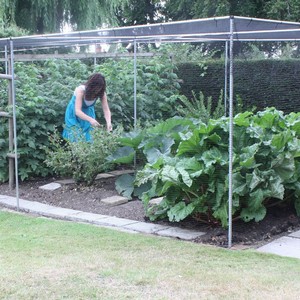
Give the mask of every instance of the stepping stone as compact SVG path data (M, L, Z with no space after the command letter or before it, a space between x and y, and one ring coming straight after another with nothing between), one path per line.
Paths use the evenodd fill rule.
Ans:
M275 254L283 256L298 258L300 259L300 240L299 238L287 237L282 237L269 243L257 249L258 251L262 252Z
M100 173L102 174L98 174L95 179L96 180L108 178L116 176L115 175L108 173Z
M126 203L128 202L128 198L116 195L117 196L113 196L102 199L101 202L105 203L106 204L112 206L114 206Z
M112 171L108 173L111 174L115 176L118 176L126 174L134 173L134 170L114 170L116 171Z
M52 191L53 191L57 189L61 188L61 184L56 182L52 182L54 183L50 183L39 187L39 189L47 190Z
M74 179L61 179L63 180L58 180L54 182L64 185L71 184L75 184L76 183Z

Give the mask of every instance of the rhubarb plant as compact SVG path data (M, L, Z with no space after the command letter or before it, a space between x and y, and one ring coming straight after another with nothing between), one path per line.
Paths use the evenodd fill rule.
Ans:
M190 216L202 221L219 223L225 228L228 224L228 180L229 158L228 152L229 144L229 119L225 117L209 120L205 123L200 120L176 117L169 119L145 130L135 131L126 134L120 140L122 147L109 157L110 161L129 163L138 152L142 162L132 181L131 193L137 188L144 187L140 197L144 204L147 216L152 220L164 218L178 222ZM234 218L240 218L246 222L253 220L260 221L264 218L270 206L293 203L296 212L300 217L300 113L293 113L286 115L273 108L268 108L255 114L248 112L237 114L234 118L233 155L233 195L232 212ZM149 205L149 200L154 197L163 197L162 203L155 205ZM122 177L118 182L118 190L127 190L122 188Z

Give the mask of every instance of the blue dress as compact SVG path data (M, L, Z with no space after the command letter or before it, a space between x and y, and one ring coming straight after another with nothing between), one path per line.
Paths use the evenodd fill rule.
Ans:
M75 104L76 96L74 91L74 94L67 106L65 114L65 123L63 132L62 136L71 142L75 142L79 139L83 138L87 141L91 141L91 137L90 133L93 128L89 121L83 120L76 116L75 111ZM95 120L95 107L96 99L92 101L88 101L84 100L82 106L82 112L91 117ZM79 86L84 90L85 90L85 86Z

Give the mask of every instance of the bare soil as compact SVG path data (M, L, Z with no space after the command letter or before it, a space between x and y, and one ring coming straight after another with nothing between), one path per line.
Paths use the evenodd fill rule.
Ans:
M118 194L115 188L115 178L109 178L98 180L91 186L87 186L80 184L67 184L58 189L53 191L49 191L38 188L46 184L58 180L55 178L44 179L27 181L19 183L19 197L26 200L35 201L51 205L94 213L113 216L135 220L139 221L150 222L145 216L143 205L140 200L132 200L125 204L114 206L108 206L99 200ZM300 229L300 219L296 214L294 207L285 207L283 206L270 208L266 217L260 223L253 222L245 223L241 221L236 221L233 223L232 236L233 245L242 248L255 248L272 240L288 234L293 231ZM178 223L170 223L168 220L155 222L155 223L197 230L207 233L193 241L197 243L205 243L220 246L227 246L228 231L217 224L209 224L201 223L191 218ZM10 190L7 182L0 184L0 195L16 196L15 190Z

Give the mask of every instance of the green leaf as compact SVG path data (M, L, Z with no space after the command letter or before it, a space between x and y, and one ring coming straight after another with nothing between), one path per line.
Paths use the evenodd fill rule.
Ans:
M248 192L248 190L245 178L239 173L234 173L232 177L233 181L233 193L238 195L243 196Z
M137 149L137 148L141 142L143 137L143 131L141 130L136 130L128 133L124 133L123 136L118 139L121 144L122 142L122 145L131 147L135 149Z
M167 213L170 222L174 222L174 221L178 222L184 219L192 213L194 209L195 208L193 203L191 203L187 205L182 201L172 207Z
M280 155L278 156L272 161L271 166L274 170L281 178L283 181L286 180L287 180L292 177L295 171L295 165L294 158L287 154L286 156Z
M184 168L180 167L178 168L177 169L177 170L180 174L182 177L182 181L189 187L191 187L193 183L192 179L191 179L189 174Z
M163 182L167 181L171 181L171 182L179 184L180 183L179 178L179 173L176 168L172 166L167 165L163 167L161 173L161 179Z
M228 208L227 203L223 203L222 206L221 206L213 212L213 215L216 219L221 221L222 227L227 227L228 225Z
M235 124L239 126L243 126L248 127L250 123L249 118L253 113L248 111L245 111L247 112L237 114L234 118L234 124Z
M193 133L193 135L188 139L181 142L178 147L177 154L178 156L189 153L189 154L193 154L198 153L201 151L200 142L199 132L198 130L194 130Z
M241 213L240 215L242 219L246 222L248 222L254 219L257 223L258 222L262 220L263 220L266 214L266 209L264 206L260 206L258 209L254 210L250 209L251 208L246 208L242 209Z
M285 147L286 144L292 139L292 135L290 130L285 130L287 131L283 132L277 134L273 136L271 143L271 145L277 148L277 150L280 150Z
M251 174L246 174L246 181L248 188L249 186L250 191L254 190L260 183L264 182L263 178L260 177L257 170L253 170L255 171Z
M134 178L133 176L128 174L124 174L117 178L115 185L118 192L120 194L129 199L133 198L131 197L134 190Z
M107 157L107 159L109 162L120 163L126 163L124 164L130 163L133 161L135 152L133 148L128 146L124 146L119 148L113 153Z
M162 163L163 159L162 154L158 149L154 148L152 148L145 150L144 153L146 157L149 164L155 167L160 165Z

